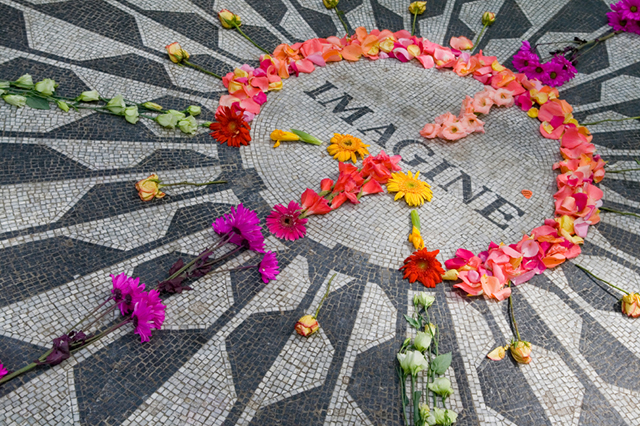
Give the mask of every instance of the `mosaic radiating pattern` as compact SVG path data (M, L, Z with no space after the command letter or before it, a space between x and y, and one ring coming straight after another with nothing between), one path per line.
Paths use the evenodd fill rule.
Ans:
M13 371L36 359L63 329L105 297L110 287L109 274L123 271L155 285L178 258L196 255L212 236L210 222L240 201L264 218L274 204L289 201L325 177L336 178L337 164L322 147L286 142L274 150L267 135L275 128L300 128L327 141L334 132L360 136L375 155L381 150L403 156L402 168L420 172L434 189L434 200L420 209L427 247L441 250L441 262L461 246L477 251L493 241L513 242L551 215L555 181L551 166L559 157L557 143L538 136L536 122L517 109L493 110L486 119L486 134L475 134L453 144L419 138L418 129L445 111L457 112L463 98L480 90L479 82L410 63L364 60L357 63L338 63L284 82L284 91L272 94L253 124L251 146L238 149L219 145L203 130L193 138L143 122L135 126L106 115L12 108L0 102L0 360ZM268 237L267 246L278 253L282 271L278 279L265 287L255 271L224 272L199 279L191 292L167 298L167 322L143 346L130 331L122 329L56 367L36 370L0 387L0 425L402 425L395 365L395 351L409 334L402 315L411 311L411 296L424 288L403 281L397 269L412 249L407 241L409 208L385 192L309 221L308 238L291 243ZM447 373L456 391L449 405L459 412L458 425L640 425L640 364L639 323L619 314L619 294L586 276L577 264L627 289L640 292L640 223L637 218L602 212L602 222L591 229L581 256L513 291L521 333L534 344L532 364L491 363L484 354L512 337L506 304L467 298L444 283L431 291L437 300L430 313L442 330L441 351L453 351L453 369ZM0 0L0 78L14 79L27 72L36 79L55 78L63 96L94 89L109 97L121 92L134 101L150 100L179 109L200 104L204 120L211 120L224 87L218 80L168 62L163 46L178 40L197 62L222 75L245 62L256 66L260 52L235 32L222 29L216 15L224 7L242 15L244 31L265 48L343 33L341 22L317 0ZM474 37L481 30L480 15L486 10L497 12L498 22L487 30L478 46L508 64L524 38L533 43L596 37L607 32L608 0L430 0L415 26L418 34L445 45L451 36ZM636 116L640 113L640 36L621 34L590 52L578 65L579 75L560 89L581 122ZM640 125L637 120L592 126L596 148L612 168L632 168L640 154ZM412 25L407 0L340 0L349 27L405 29ZM608 174L601 184L606 207L640 213L640 173ZM155 171L166 181L226 179L227 185L170 189L166 198L142 204L132 185ZM293 332L294 321L317 307L334 272L333 286L320 314L321 331L305 341ZM243 253L220 268L227 269L254 260ZM521 189L533 190L531 200L521 196Z

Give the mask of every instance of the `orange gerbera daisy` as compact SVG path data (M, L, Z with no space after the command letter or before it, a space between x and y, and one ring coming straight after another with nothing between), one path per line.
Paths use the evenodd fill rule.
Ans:
M211 136L222 144L226 142L228 146L239 147L242 145L248 145L251 140L249 124L243 119L243 110L234 107L230 108L223 105L216 113L215 117L217 122L211 123L210 128L212 131Z
M439 254L439 250L429 252L427 247L415 252L404 261L405 265L399 269L404 271L404 279L408 278L410 283L412 283L418 280L426 287L435 288L436 284L442 282L441 275L445 273L440 262L435 258Z

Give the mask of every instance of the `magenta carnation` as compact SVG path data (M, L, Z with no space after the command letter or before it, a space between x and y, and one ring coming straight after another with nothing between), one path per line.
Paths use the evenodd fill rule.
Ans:
M230 235L230 242L239 246L244 246L249 249L257 252L264 253L264 239L256 212L245 208L241 203L235 208L231 207L231 213L217 219L212 225L215 232L219 235Z
M273 210L266 219L268 229L279 238L293 241L305 236L306 232L305 224L307 223L308 219L304 218L300 218L302 207L294 201L291 201L287 207L280 204L276 205Z
M116 276L111 274L113 285L113 287L111 291L114 296L114 300L119 306L122 315L126 315L132 311L141 294L143 294L145 289L145 283L139 285L140 278L135 278L129 277L123 273Z
M0 363L0 379L6 375L8 374L8 370L4 367L2 363Z
M262 279L265 284L272 280L276 279L276 277L279 273L278 263L276 255L272 252L267 252L258 266L258 269L262 277Z
M132 316L135 334L140 335L142 344L150 339L152 329L160 329L165 319L165 312L166 307L160 299L156 290L153 290L148 293L142 293L134 307Z
M624 31L627 24L627 20L623 16L621 12L615 10L607 13L608 21L609 25L616 31Z

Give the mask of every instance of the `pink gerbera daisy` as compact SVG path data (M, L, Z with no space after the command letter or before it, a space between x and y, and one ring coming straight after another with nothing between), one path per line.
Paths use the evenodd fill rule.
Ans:
M111 291L114 296L115 303L117 303L122 315L126 315L132 311L135 304L143 293L145 289L145 283L139 285L140 278L135 278L129 277L123 273L116 276L111 275L113 284L113 287Z
M219 235L230 235L229 243L230 242L239 246L244 246L249 249L257 252L264 253L264 239L256 212L246 208L240 203L236 208L232 207L231 212L217 219L213 224L214 231Z
M629 20L640 21L640 0L624 0L618 3L619 5L622 4L621 10L622 14L625 19Z
M279 238L293 241L305 236L306 232L305 224L307 223L308 219L300 217L302 209L301 206L294 201L291 201L287 207L280 204L274 206L274 209L266 219L268 229Z
M142 343L149 341L150 339L152 329L160 329L165 317L164 311L166 307L161 302L156 291L152 289L152 291L143 295L135 305L132 316L135 335L136 334L140 335Z
M272 280L276 279L276 277L279 273L278 264L276 256L273 252L267 252L258 266L258 269L262 277L262 279L265 284Z
M8 370L0 363L0 378L1 378L8 374Z

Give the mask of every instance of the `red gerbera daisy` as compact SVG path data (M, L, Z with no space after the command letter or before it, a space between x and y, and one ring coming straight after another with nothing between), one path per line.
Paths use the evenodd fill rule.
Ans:
M243 110L235 107L230 108L223 105L216 113L215 117L217 122L211 123L210 128L212 131L211 136L222 144L226 142L229 146L238 147L241 145L248 145L251 140L249 124L243 119Z
M426 287L435 288L436 284L442 282L441 275L445 273L440 262L436 258L440 250L430 252L425 248L415 252L404 261L405 265L399 269L404 271L404 279L408 278L410 283L412 283L418 280Z

